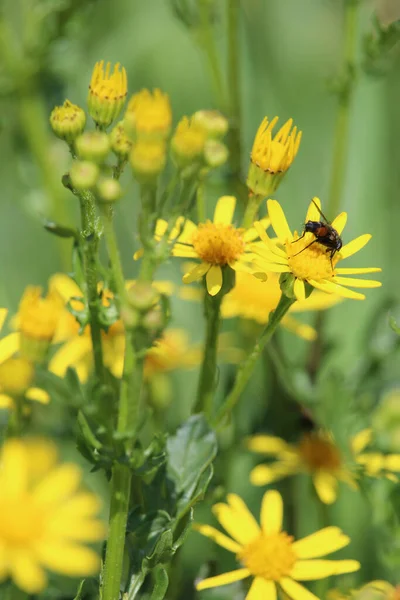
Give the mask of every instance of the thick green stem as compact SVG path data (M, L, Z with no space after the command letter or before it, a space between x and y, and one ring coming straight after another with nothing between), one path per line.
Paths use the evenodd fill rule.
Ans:
M200 0L199 5L199 12L201 24L200 37L200 42L205 53L215 95L219 108L225 110L225 102L224 84L218 54L212 29L212 13L211 15L212 6L209 0Z
M264 197L256 194L251 194L253 195L249 195L248 200L242 222L242 227L246 229L252 226L255 220L257 220L259 207L263 198Z
M291 306L295 301L295 299L289 298L282 294L279 302L276 308L271 314L267 325L251 352L238 370L234 384L231 391L220 408L213 422L214 426L219 426L223 421L227 415L229 415L237 403L251 376L258 359L262 353L263 349L272 336L280 322Z
M347 162L348 152L348 142L350 109L354 86L354 69L356 45L356 37L359 0L345 0L345 27L343 47L343 61L344 77L343 86L339 93L339 103L335 126L330 188L327 211L328 216L332 218L337 215L340 207Z
M82 192L78 194L81 212L81 242L84 273L87 290L88 304L90 319L90 331L92 343L96 377L101 383L104 379L104 368L102 348L101 329L98 317L98 305L99 301L98 290L98 274L97 265L98 243L98 235L96 221L97 220L96 213L95 200L93 196L90 192Z
M138 278L138 281L149 282L153 279L153 275L157 264L154 258L154 237L156 222L156 217L157 189L155 186L143 185L141 188L141 212L139 216L139 233L141 242L145 251L144 254Z
M209 419L211 417L213 408L213 395L216 383L218 337L221 323L220 311L223 295L222 290L215 296L210 296L206 291L204 305L206 320L206 338L204 346L204 352L199 381L196 402L194 412L204 412Z
M228 78L229 117L230 127L228 137L229 159L231 174L235 181L240 184L242 155L241 136L241 98L240 69L239 16L240 4L239 0L227 0L227 42L228 62L227 66Z

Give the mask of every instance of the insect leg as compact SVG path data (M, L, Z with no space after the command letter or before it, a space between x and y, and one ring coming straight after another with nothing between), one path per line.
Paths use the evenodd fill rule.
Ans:
M320 241L317 238L315 239L308 245L300 251L297 253L291 256L296 256L301 253L308 248L313 244L316 242Z
M307 232L305 230L302 235L296 240L295 240L290 243L295 243L303 238Z

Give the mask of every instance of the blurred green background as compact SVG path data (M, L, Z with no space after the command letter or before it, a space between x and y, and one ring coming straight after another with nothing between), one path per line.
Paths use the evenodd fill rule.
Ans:
M85 107L89 80L95 62L102 59L121 63L127 68L129 95L145 87L159 87L170 95L175 122L201 108L218 108L205 59L194 30L189 30L175 15L168 0L126 0L78 2L3 0L1 27L3 47L0 93L0 173L1 189L0 252L1 260L0 305L15 311L26 284L44 285L52 274L68 267L70 241L59 242L42 228L47 216L69 224L78 223L76 200L57 183L69 166L69 156L64 144L51 135L46 119L52 108L66 99ZM382 266L382 288L368 291L365 302L347 301L330 310L325 323L325 349L318 398L326 404L318 409L324 424L346 432L349 423L368 424L368 415L385 392L399 386L399 352L388 324L389 314L398 315L400 280L399 276L400 170L400 110L400 51L394 49L383 73L373 74L363 71L363 36L372 31L372 19L376 11L388 21L400 17L398 2L361 1L357 26L357 73L351 106L348 160L340 205L349 215L343 243L367 231L373 235L371 242L345 266ZM304 133L299 153L277 194L292 227L301 230L310 197L320 196L324 208L332 175L332 142L338 101L328 87L342 67L343 16L344 2L337 0L242 0L240 12L239 37L242 113L242 172L245 177L254 134L263 117L278 115L283 123L290 116ZM344 490L330 514L330 522L340 524L355 540L347 555L365 562L363 576L348 577L349 584L366 579L391 577L393 538L388 541L386 503L392 488L384 482L373 488L376 514L372 520L364 495ZM240 426L221 440L221 448L253 431L263 430L289 436L300 424L300 414L265 358L250 384L238 412ZM126 277L134 278L137 267L131 257L138 244L136 230L138 191L128 171L122 178L126 193L117 210L117 224ZM306 534L322 522L307 479L281 485L293 507L296 533ZM200 563L217 557L216 549L193 533L180 561L176 598L189 598ZM263 491L251 489L246 476L254 460L238 443L223 479L217 469L216 483L231 491L239 491L256 511ZM190 413L198 373L184 372L173 375L174 401L166 417L169 427L174 428ZM283 331L278 339L299 390L310 385L304 371L311 345ZM202 341L204 331L200 304L174 299L172 325L187 328L193 341ZM214 1L214 29L224 78L226 74L226 1ZM228 168L214 177L206 189L210 217L217 197L234 189ZM45 134L46 159L28 145L26 131L32 129L39 137ZM180 279L180 261L172 261L159 272L159 278ZM233 367L221 367L220 394L224 392L232 376ZM206 598L241 598L231 587L229 592L218 591L201 594ZM241 332L240 323L231 321L224 328ZM34 109L27 110L23 98L33 102ZM200 509L195 518L206 518L206 509ZM43 179L43 159L47 170ZM196 12L195 0L189 5Z

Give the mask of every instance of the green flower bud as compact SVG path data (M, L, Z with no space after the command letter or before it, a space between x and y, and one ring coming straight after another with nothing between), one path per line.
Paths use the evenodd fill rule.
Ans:
M159 294L155 288L151 284L143 282L135 282L128 288L127 292L130 304L132 307L141 312L146 312L150 309L156 304L159 299Z
M98 166L94 163L87 161L74 161L71 167L70 172L70 177L73 188L80 190L93 188L96 183L98 179L99 175L99 170Z
M78 137L75 141L75 149L80 159L88 161L92 161L98 163L103 163L110 151L110 141L107 134L99 131L93 131L91 132L87 132Z
M217 168L225 164L228 158L229 154L227 146L221 142L214 139L210 139L206 141L204 149L204 155L205 161L209 167L213 168Z
M120 199L122 195L122 189L119 181L110 177L104 177L99 179L96 186L99 199L105 202L114 202Z
M219 111L215 110L201 110L194 113L192 118L194 122L203 127L207 134L208 138L220 139L225 136L228 130L229 126L228 121Z
M65 100L64 105L55 107L50 116L50 124L55 135L70 144L81 134L85 127L86 121L86 115L82 108L76 105L72 104L69 100Z
M139 140L133 147L130 156L130 162L135 178L142 184L155 182L157 178L164 169L166 162L166 144L162 141L153 141Z
M111 149L119 158L124 159L128 157L130 152L132 148L132 143L126 134L123 121L121 121L114 127L110 134Z

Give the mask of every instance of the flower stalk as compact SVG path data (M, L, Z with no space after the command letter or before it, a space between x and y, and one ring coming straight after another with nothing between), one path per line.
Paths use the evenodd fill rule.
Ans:
M249 193L249 195L245 211L242 222L242 227L247 230L258 217L258 211L261 203L263 199L263 196L258 194L253 194Z
M257 341L253 349L249 354L237 373L233 387L231 391L217 413L213 421L215 428L220 426L236 405L252 374L255 366L264 348L271 338L282 319L295 301L295 298L289 298L282 293L280 300L276 308L271 314L268 323L260 337Z
M244 186L240 185L242 155L241 138L241 112L240 74L239 61L240 49L238 29L239 29L239 15L240 5L239 0L227 0L226 8L227 10L227 42L228 62L227 66L228 80L229 115L230 125L228 137L229 159L231 174L237 184L238 192L244 191Z

